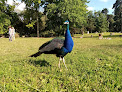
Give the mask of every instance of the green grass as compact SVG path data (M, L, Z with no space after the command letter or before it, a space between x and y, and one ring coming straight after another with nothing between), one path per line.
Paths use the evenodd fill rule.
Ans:
M61 63L61 69L58 68L59 59L55 55L51 55L43 54L40 56L36 58L32 58L28 57L30 55L35 53L41 45L47 41L53 39L51 38L17 38L15 41L11 42L8 41L8 38L0 38L0 91L3 92L38 92L36 91L45 92L92 92L90 91L99 92L117 92L122 91L122 38L118 36L121 34L115 33L116 34L110 37L113 39L109 40L105 39L101 40L98 39L98 34L92 34L94 38L90 38L91 33L90 35L85 34L83 38L78 38L82 35L76 35L74 39L73 37L74 42L74 46L73 51L65 56L66 64L68 68L68 72L62 62ZM103 37L109 37L109 33L104 33Z

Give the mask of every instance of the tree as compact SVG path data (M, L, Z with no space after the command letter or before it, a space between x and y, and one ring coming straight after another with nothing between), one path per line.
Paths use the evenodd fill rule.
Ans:
M118 33L119 32L121 31L122 33L122 0L116 0L116 1L113 5L115 17L114 16L115 24L115 29Z
M85 24L83 23L87 21L86 20L87 12L86 14L87 10L86 8L87 6L86 5L87 1L85 0L64 0L64 2L60 3L59 7L60 5L60 8L61 12L62 10L62 15L68 19L69 19L71 23L70 24L74 27L76 27L77 25L77 27L82 25Z
M108 14L107 17L107 19L109 23L109 32L113 32L114 30L114 15L110 14Z
M31 24L28 25L28 27L32 27L29 25L33 25L32 26L36 24L34 23L36 23L37 27L37 37L39 37L39 21L40 15L39 17L40 12L39 14L39 9L42 5L41 0L22 0L22 2L25 2L27 11L33 10L33 13L35 13L36 21L36 22L35 21L34 19ZM31 14L32 14L32 13L31 12Z
M10 21L10 17L4 13L3 14L0 10L0 34L4 34L8 32L8 26L12 23Z
M96 27L96 31L100 32L104 32L108 31L108 23L107 18L105 14L101 13L101 11L97 11L99 12L95 12L95 19L96 25L95 23Z
M88 12L87 27L87 28L91 33L94 32L96 27L95 26L95 18L91 10L90 12Z
M22 23L26 25L23 25L23 29L27 30L26 31L22 33L23 36L25 32L26 37L27 36L37 36L34 34L38 34L36 33L37 29L37 23L36 14L35 10L31 9L27 9L29 10L24 10L23 13L22 11L20 15L19 13L20 18L22 19ZM42 15L44 14L40 12L38 13L39 19L38 17L39 25L39 30L41 30L40 34L45 28L46 23L45 19L45 15Z
M62 26L63 24L63 17L61 16L61 12L59 10L58 5L55 1L55 4L51 3L53 4L48 4L47 9L47 19L48 17L47 24L47 30L52 30L56 33L58 33L55 35L60 35Z
M110 32L114 31L114 26L113 23L114 25L113 15L107 13L109 12L107 8L105 8L100 12L103 13L107 18L109 30Z
M87 0L56 0L56 2L48 4L47 6L47 10L46 10L48 15L47 15L49 20L52 22L53 21L57 21L49 24L53 24L51 25L50 26L57 28L56 27L60 28L59 27L61 24L62 26L62 21L64 21L68 19L70 22L70 24L72 28L77 28L75 27L81 28L84 24L86 21L87 11L86 6L87 8L86 2L87 4ZM52 25L55 25L53 26Z
M14 11L15 7L15 4L13 5L6 4L6 1L8 0L0 0L0 21L1 25L0 23L1 34L3 34L7 35L8 31L8 26L10 25L15 27L16 31L17 32L21 33L21 29L23 28L23 26L22 28L23 24L19 18L19 15Z
M106 15L108 14L108 9L106 8L104 8L101 12Z
M10 16L6 14L7 8L7 6L5 2L7 0L0 0L0 34L4 34L8 32L8 27L11 23L10 19L12 18Z

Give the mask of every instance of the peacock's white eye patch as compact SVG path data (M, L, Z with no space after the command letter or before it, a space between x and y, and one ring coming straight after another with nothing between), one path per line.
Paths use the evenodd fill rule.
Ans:
M69 22L64 22L64 24L69 24Z

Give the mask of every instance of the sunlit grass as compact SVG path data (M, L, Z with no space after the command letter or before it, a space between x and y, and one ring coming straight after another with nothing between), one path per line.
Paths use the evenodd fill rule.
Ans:
M73 91L79 92L83 92L81 91L88 92L92 91L99 92L118 92L122 90L122 73L121 75L122 67L122 38L118 36L122 34L118 33L116 33L112 36L110 36L110 33L104 33L103 36L112 38L111 40L103 39L104 40L99 40L98 38L98 34L85 34L84 37L85 38L81 38L80 39L81 35L77 35L73 38L74 42L74 46L73 51L66 56L65 55L66 64L68 68L68 72L61 61L61 69L58 68L58 64L59 58L58 58L54 55L49 55L43 54L40 56L36 58L32 58L28 57L29 55L33 54L38 51L39 46L40 46L47 41L51 40L53 38L17 38L15 41L11 42L8 41L8 38L1 38L0 41L0 91L11 92L38 92L36 91L44 92L48 91L49 92L75 92ZM89 36L93 35L93 39Z

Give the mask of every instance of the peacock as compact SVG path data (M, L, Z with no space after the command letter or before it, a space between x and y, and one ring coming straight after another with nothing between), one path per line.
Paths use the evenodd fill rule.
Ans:
M51 40L45 43L40 47L39 48L38 52L30 56L31 57L36 57L42 54L42 53L47 54L56 54L57 57L59 57L59 64L58 65L60 69L60 61L64 61L63 62L67 70L67 65L66 67L64 56L71 52L73 48L74 44L74 43L69 30L69 21L67 20L63 23L66 24L67 24L67 29L65 35L65 39L61 38L58 38L58 37Z

